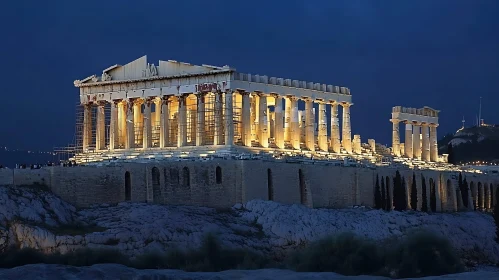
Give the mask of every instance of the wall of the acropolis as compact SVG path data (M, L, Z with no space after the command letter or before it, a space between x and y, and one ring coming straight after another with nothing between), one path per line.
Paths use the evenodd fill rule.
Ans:
M41 169L0 169L0 185L20 185L47 184L53 192L65 200L79 207L87 207L95 204L108 203L118 203L126 200L125 183L125 173L130 172L130 201L179 205L190 205L216 207L230 207L237 203L241 203L255 199L272 199L277 202L289 204L304 204L313 208L324 207L341 208L356 205L374 206L374 190L377 178L384 181L391 201L393 201L393 179L397 169L379 167L375 169L307 164L284 163L256 160L219 160L206 161L162 161L147 163L121 163L114 166L106 166L46 167ZM414 173L416 179L417 201L416 210L422 210L423 180L426 186L427 206L430 210L430 187L433 183L435 189L436 211L451 211L466 210L461 193L458 187L459 172L443 172L428 170L399 170L405 181L408 208L411 208L411 192ZM475 205L481 209L489 209L496 203L495 197L499 184L499 176L467 173L462 173L469 185L468 210L473 210Z

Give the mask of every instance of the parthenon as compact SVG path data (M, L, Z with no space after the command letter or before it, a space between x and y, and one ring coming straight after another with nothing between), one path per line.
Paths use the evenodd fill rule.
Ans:
M375 140L369 139L367 145L362 145L360 135L352 135L350 116L350 108L353 104L350 89L346 87L296 80L241 73L228 66L195 65L171 60L159 62L157 66L148 62L144 56L123 66L115 65L103 70L101 75L93 75L81 80L75 80L74 85L80 89L81 122L77 127L78 158L84 157L86 162L99 161L112 158L127 159L154 155L167 157L173 153L189 153L198 155L216 151L243 151L256 152L261 151L306 152L312 154L344 156L369 154L372 160L376 151ZM422 123L423 129L423 148L413 148L419 141L419 132L415 132L410 141L406 140L403 154L407 157L433 161L437 161L436 140L437 111L426 107L419 110L399 107L394 107L392 114L394 126L392 156L401 156L398 124L401 120L408 122L407 129ZM428 140L425 132L428 124L433 131L430 152L426 150Z
M104 70L101 77L94 75L82 80L75 81L75 86L80 88L80 101L84 108L82 136L83 153L90 152L156 148L160 149L207 146L240 146L285 149L303 149L324 151L353 153L350 120L350 108L353 104L349 89L344 87L287 79L239 73L227 66L221 67L206 65L199 66L173 61L160 61L158 66L148 63L145 56L123 66L115 65ZM326 107L330 107L331 122L330 137L327 130ZM338 114L338 106L342 107L341 134ZM305 111L298 111L298 102L305 102ZM317 114L313 104L318 104ZM107 115L105 107L111 107Z

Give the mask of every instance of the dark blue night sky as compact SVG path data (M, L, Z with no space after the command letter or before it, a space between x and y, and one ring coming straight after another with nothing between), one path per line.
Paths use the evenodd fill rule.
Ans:
M370 137L388 145L391 141L390 107L397 105L420 107L425 105L441 110L439 137L459 128L464 114L468 125L474 124L479 105L479 96L483 97L483 117L487 123L499 123L497 109L499 102L499 0L433 0L405 1L395 0L335 1L331 0L277 1L193 1L189 0L169 1L61 1L3 1L0 11L1 35L1 74L0 145L14 148L47 150L70 143L73 139L75 111L79 90L73 86L73 81L95 74L114 64L124 64L147 53L150 62L172 59L196 64L229 65L242 72L347 86L351 88L354 105L351 110L353 134L361 134L364 143Z

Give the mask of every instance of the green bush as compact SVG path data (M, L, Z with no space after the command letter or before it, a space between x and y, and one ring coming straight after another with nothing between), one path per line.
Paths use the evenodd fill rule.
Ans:
M464 267L448 240L427 232L415 232L408 235L405 239L399 240L391 238L377 244L372 241L358 237L350 233L343 233L332 237L328 237L312 243L305 248L294 253L287 262L288 268L298 271L317 272L334 272L346 275L376 275L393 276L392 272L399 277L419 277L464 272Z
M29 264L46 263L47 259L46 255L34 249L28 248L19 249L11 247L5 251L0 254L0 268L10 268Z
M410 234L403 240L386 252L387 256L387 264L395 271L399 277L420 277L456 273L464 271L464 267L460 261L458 256L451 244L447 239L425 231L418 231Z
M378 247L371 241L357 237L350 233L343 233L337 236L330 237L314 242L304 249L295 253L291 258L289 262L290 267L298 271L317 272L335 272L347 275L374 274L378 272L382 267L384 263L383 256Z
M151 253L140 256L135 259L132 265L137 268L152 268L179 269L187 271L219 271L231 269L254 269L263 268L267 266L269 262L267 259L260 255L246 250L230 249L223 248L217 238L210 234L204 237L201 248L197 250L183 251L173 249L166 254Z
M313 242L303 249L297 249L284 264L288 268L298 271L319 272L329 271L347 275L379 275L403 277L421 277L462 272L464 268L448 240L427 232L413 232L400 241L393 237L377 244L370 240L358 237L350 233L344 233ZM83 249L65 254L44 254L36 250L28 248L23 249L11 248L0 254L0 268L8 268L30 264L42 263L78 266L87 266L104 263L116 263L140 269L179 269L187 271L219 271L233 269L257 269L282 266L264 256L247 250L223 248L217 238L213 235L207 235L203 240L201 248L194 250L179 251L174 249L165 254L155 253L149 253L141 255L132 260L115 250L89 249Z

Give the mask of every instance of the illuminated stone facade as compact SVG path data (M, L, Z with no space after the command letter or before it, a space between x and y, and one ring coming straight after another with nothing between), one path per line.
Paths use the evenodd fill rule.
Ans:
M199 154L207 151L245 147L256 149L306 150L339 153L353 153L350 114L352 98L349 88L310 82L240 73L228 66L220 67L205 65L199 66L173 61L160 61L158 66L148 63L145 56L123 66L117 65L105 69L100 77L95 75L74 83L80 90L80 101L84 109L80 156L87 156L87 161L96 161L112 157L120 157L135 152L188 151ZM338 107L342 108L342 131L339 124ZM329 132L326 110L332 112ZM305 111L298 110L304 105Z

